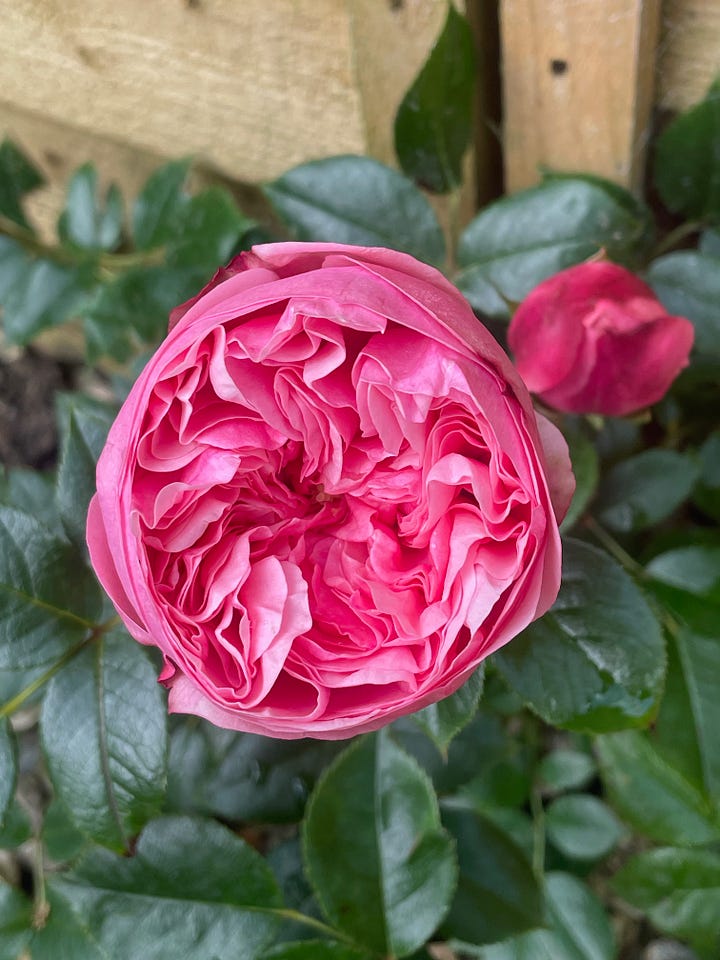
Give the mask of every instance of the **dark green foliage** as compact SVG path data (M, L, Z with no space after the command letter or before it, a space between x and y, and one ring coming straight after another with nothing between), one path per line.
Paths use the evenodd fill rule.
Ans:
M387 247L401 250L429 263L440 264L444 260L445 246L442 232L432 208L417 188L401 174L369 158L354 156L345 156L311 162L292 169L265 187L265 194L298 240Z
M604 250L609 259L628 265L635 263L646 249L651 228L650 212L627 192L598 178L548 176L541 185L501 199L487 207L472 220L461 237L458 252L460 271L456 279L458 286L476 309L491 317L507 317L513 308L541 281L560 270L581 262Z
M395 119L395 148L402 170L421 186L433 192L445 193L461 185L462 179L462 159L469 145L472 129L472 115L475 69L472 34L466 20L449 3L446 21L429 57L401 103Z

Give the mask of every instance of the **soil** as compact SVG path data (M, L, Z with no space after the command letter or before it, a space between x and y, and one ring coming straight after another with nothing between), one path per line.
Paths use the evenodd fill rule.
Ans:
M55 464L57 453L57 433L54 400L56 391L73 389L75 377L73 366L33 350L29 349L17 356L0 354L0 462L8 466L27 466L42 470L49 469Z

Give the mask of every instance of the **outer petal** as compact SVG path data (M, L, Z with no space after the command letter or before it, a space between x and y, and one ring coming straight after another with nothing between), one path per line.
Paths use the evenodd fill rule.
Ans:
M195 298L174 312L169 335L138 379L111 430L98 466L98 491L88 517L88 542L97 572L134 637L161 648L171 710L195 713L228 728L287 738L309 736L337 739L372 730L454 692L486 655L504 644L553 603L560 581L560 545L557 523L571 496L572 481L565 443L551 423L536 420L526 388L500 349L453 286L435 270L394 251L325 244L281 244L259 247L235 259Z
M97 495L94 495L90 502L87 523L87 540L91 562L99 580L110 597L131 634L139 641L146 644L153 642L141 624L141 619L131 602L118 575L115 559L108 543L107 535Z
M693 340L693 327L685 318L669 316L648 286L624 268L606 261L574 266L542 282L525 298L512 319L507 337L519 371L529 389L540 396L546 404L566 412L622 416L659 401L687 363Z
M569 454L568 445L559 429L541 414L537 413L536 418L544 456L545 470L548 481L549 490L557 522L561 523L569 508L576 485Z

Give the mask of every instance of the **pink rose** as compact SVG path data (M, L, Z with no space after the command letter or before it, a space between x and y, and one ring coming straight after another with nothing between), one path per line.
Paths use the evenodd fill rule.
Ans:
M588 262L566 269L539 284L520 305L512 319L507 337L519 372L529 389L548 405L565 412L623 416L648 406L662 398L687 362L694 336L693 325L684 318L669 315L647 285L622 267L609 262Z
M93 565L128 629L139 642L159 646L166 662L160 678L170 689L170 710L200 715L223 727L285 738L310 736L335 740L371 730L454 692L486 657L550 607L560 584L560 547L557 524L574 486L563 439L546 420L539 431L527 391L505 356L456 290L439 272L395 251L326 244L285 243L258 247L236 259L193 301L173 313L173 328L135 384L112 429L97 468L97 491L89 510L88 539Z

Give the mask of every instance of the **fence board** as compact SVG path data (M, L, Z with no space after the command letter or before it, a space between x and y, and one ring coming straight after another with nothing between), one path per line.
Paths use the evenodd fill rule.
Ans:
M501 34L503 65L504 137L506 187L513 191L537 182L539 166L597 173L624 184L636 185L642 174L644 148L648 136L660 8L659 0L504 0L501 4Z
M720 72L720 0L664 0L662 8L662 34L659 48L657 101L659 106L672 111L682 111L701 99L712 81Z
M194 154L223 172L243 180L258 181L273 176L312 155L361 150L364 145L358 92L353 78L349 26L344 3L333 0L195 0L191 3L174 0L61 0L16 0L2 4L3 28L0 34L0 89L4 101L87 133L121 140L136 148L162 155Z

